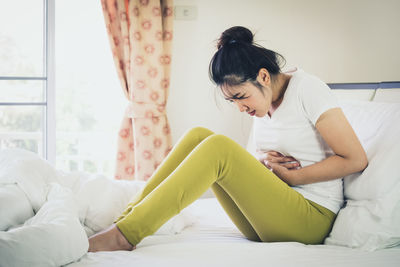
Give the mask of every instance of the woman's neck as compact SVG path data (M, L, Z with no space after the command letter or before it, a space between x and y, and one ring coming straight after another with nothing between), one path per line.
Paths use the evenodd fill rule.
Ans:
M283 99L284 93L285 93L289 83L291 76L291 75L280 73L279 75L278 73L273 89L272 101L272 105L275 109L276 108L279 106Z

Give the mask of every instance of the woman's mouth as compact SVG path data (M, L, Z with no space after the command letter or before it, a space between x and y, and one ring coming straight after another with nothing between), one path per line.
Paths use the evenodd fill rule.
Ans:
M248 113L250 116L254 116L256 112L255 110L251 112L248 112Z

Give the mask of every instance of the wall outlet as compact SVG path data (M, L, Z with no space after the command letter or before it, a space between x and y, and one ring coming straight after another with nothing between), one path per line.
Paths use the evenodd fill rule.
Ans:
M175 19L180 20L195 20L197 17L197 7L195 6L181 6L179 5L174 7L174 15Z

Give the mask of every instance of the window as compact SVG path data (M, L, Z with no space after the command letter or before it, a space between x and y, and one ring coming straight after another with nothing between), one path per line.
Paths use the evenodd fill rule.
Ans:
M18 147L32 151L44 157L48 157L50 153L48 142L52 140L51 131L48 131L51 116L48 115L53 106L49 103L51 96L51 79L47 70L51 63L48 56L49 46L48 32L50 28L48 22L47 1L39 0L20 0L3 2L0 8L0 113L0 148Z
M58 0L20 0L16 1L3 1L0 5L0 76L0 148L17 147L30 150L46 158L60 170L69 171L82 171L102 173L109 177L113 176L118 131L126 103L114 64L106 30L100 1Z

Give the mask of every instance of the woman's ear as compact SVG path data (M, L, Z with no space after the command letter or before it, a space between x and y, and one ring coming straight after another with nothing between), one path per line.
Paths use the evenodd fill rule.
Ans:
M258 73L257 78L257 80L261 85L265 86L270 85L271 80L270 79L270 75L268 71L264 68L261 68Z

